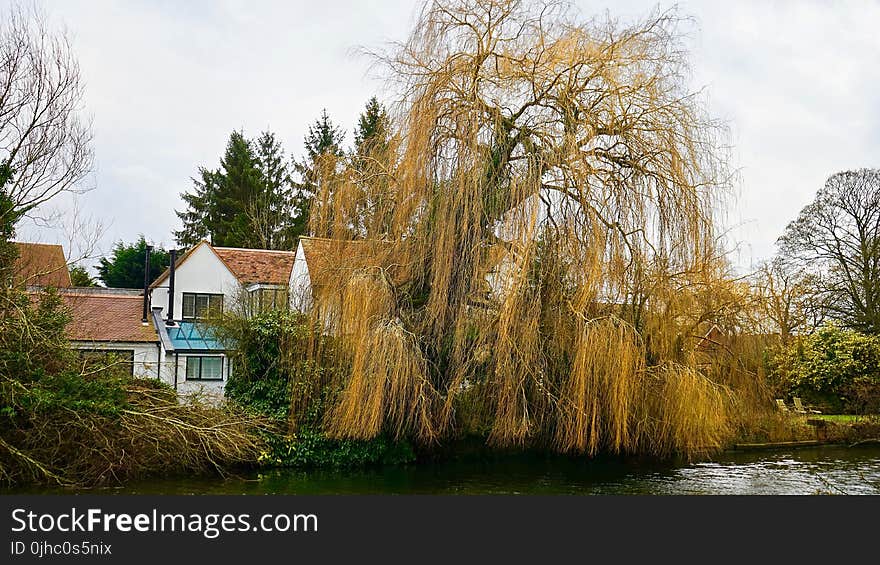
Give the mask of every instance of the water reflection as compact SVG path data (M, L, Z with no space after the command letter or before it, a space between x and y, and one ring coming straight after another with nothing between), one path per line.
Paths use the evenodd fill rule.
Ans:
M880 494L880 447L851 448L824 447L770 452L724 453L711 461L666 463L614 459L544 458L519 456L451 461L436 464L352 471L318 471L275 470L224 479L181 477L132 483L122 488L88 490L93 493L160 494L656 494L660 495L697 494L725 495Z

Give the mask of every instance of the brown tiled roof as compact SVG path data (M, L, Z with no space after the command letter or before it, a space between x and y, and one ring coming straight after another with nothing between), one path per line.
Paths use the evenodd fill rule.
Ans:
M175 269L179 268L198 247L205 245L221 260L235 277L244 285L254 284L258 283L284 285L288 284L296 253L292 251L281 251L220 247L214 247L206 241L202 241L177 258ZM157 288L169 275L171 270L167 269L151 284L150 288Z
M62 297L72 314L72 320L68 326L68 338L75 341L154 342L159 340L152 323L142 324L142 315L143 297L111 294L64 293Z
M235 248L213 247L215 252L241 283L245 285L258 283L280 285L287 285L289 281L296 254L292 251L279 251Z
M61 245L16 242L19 255L16 262L16 283L31 286L50 286L58 288L66 288L72 286L70 276Z
M357 240L353 241L308 237L300 238L302 244L312 286L320 287L340 278L356 270L375 267L383 269L390 278L393 284L402 284L411 278L410 266L400 263L406 258L401 248L402 244L375 240Z
M698 339L696 346L695 346L697 350L712 350L724 346L727 340L727 336L725 334L717 325L713 324L705 334L705 335Z

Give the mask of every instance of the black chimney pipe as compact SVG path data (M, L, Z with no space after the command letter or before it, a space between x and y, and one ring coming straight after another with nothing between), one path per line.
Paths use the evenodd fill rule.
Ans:
M145 252L144 266L143 307L142 323L146 324L148 320L149 304L149 294L150 274L151 264L150 266L152 247L151 245L146 245Z
M175 281L175 273L177 253L177 249L170 249L170 256L169 280L168 295L168 309L166 325L173 325L174 319L173 321Z

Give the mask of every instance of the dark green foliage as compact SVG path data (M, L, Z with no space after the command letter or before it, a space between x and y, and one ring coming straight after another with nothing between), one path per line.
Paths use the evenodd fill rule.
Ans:
M4 190L5 186L12 178L12 170L7 162L2 162L0 165L0 190Z
M323 110L321 116L309 128L309 132L304 141L304 146L306 150L306 156L309 162L313 163L319 156L326 154L331 154L341 158L344 154L342 144L344 140L344 133L341 128L335 125L325 110Z
M391 131L390 117L384 107L374 95L367 103L359 118L358 125L355 131L355 148L357 153L364 154L374 151L381 151L387 148Z
M308 229L309 211L312 200L318 192L322 182L328 181L323 177L326 173L319 164L320 161L328 159L340 161L344 155L342 145L345 135L342 129L334 124L325 109L319 118L309 127L309 131L304 140L305 156L303 160L294 163L293 167L300 180L294 184L295 190L293 205L297 215L300 219L300 224L303 234Z
M107 287L116 288L143 288L144 282L144 262L147 243L144 236L140 235L138 241L132 244L126 244L120 241L116 244L109 259L101 258L97 269L101 279ZM155 280L170 264L170 257L168 252L159 246L154 246L151 253L149 281ZM76 284L74 286L86 286Z
M306 317L298 312L271 310L249 318L228 314L217 322L216 335L233 346L232 361L235 370L225 386L225 395L244 406L280 421L286 421L289 413L290 397L290 383L302 374L316 370L304 355L310 336L310 326Z
M192 192L180 194L186 206L186 210L176 212L177 216L182 220L183 226L181 230L174 231L174 235L178 244L185 247L193 247L201 241L211 239L211 234L208 227L213 225L209 213L209 207L216 191L218 173L201 166L198 170L199 177L191 179L193 183L193 188Z
M72 285L75 287L93 287L98 286L96 281L92 278L87 269L78 265L69 269Z
M12 287L13 270L18 254L17 248L13 242L15 234L15 225L21 216L21 211L16 209L15 203L6 190L6 185L12 178L12 170L7 162L0 162L0 288Z
M127 374L113 371L97 371L92 378L85 378L78 372L74 372L69 369L59 373L46 375L33 385L24 389L15 398L15 405L7 414L32 417L60 410L66 410L80 413L81 415L90 414L105 416L118 416L128 404L124 386L130 378Z
M293 190L288 163L285 158L281 143L277 141L273 133L266 131L255 141L260 179L260 185L258 193L249 207L247 216L250 220L247 224L254 232L256 241L254 246L267 249L292 249L302 232L300 228L300 215L293 210Z
M880 413L880 337L869 335L827 324L811 335L795 340L786 348L779 351L772 360L773 374L780 389L792 396L800 396L811 402L820 405L825 413L846 413L859 414Z
M239 132L232 132L225 155L221 160L217 186L208 210L208 217L211 223L210 230L212 243L220 246L243 247L253 247L252 239L248 229L250 223L246 215L248 203L257 198L261 181L256 154L252 143Z
M205 239L218 246L275 249L291 249L301 232L301 212L296 209L289 169L282 147L271 132L263 132L256 141L247 140L242 132L232 131L218 170L199 167L199 179L193 179L193 192L181 194L187 209L176 212L184 227L174 234L179 245L190 247Z
M310 405L309 413L306 415L295 434L283 434L279 433L267 434L266 441L268 448L260 457L260 463L267 465L298 467L322 467L347 468L374 465L393 465L413 462L416 458L412 445L405 441L396 441L383 434L371 440L344 440L330 439L322 432L320 423L326 407L330 405L328 398L333 395L325 388L317 400Z
M322 433L320 424L330 391L324 389L310 405L309 412L302 417L300 427L294 436L284 433L290 413L290 401L293 387L318 379L324 368L309 361L306 353L312 339L317 337L307 317L297 312L270 311L251 318L228 315L217 322L216 332L218 336L236 344L232 362L236 369L225 387L226 397L244 408L272 418L277 424L276 432L265 432L267 449L260 457L260 462L267 465L306 467L349 467L376 464L396 464L412 461L415 457L411 445L405 442L395 442L383 435L371 441L331 440Z
M267 439L269 450L260 456L260 462L269 465L311 468L318 467L347 468L377 465L398 465L414 462L417 456L408 442L394 441L383 435L368 441L346 440L329 440L320 432L305 427L295 436L274 435Z

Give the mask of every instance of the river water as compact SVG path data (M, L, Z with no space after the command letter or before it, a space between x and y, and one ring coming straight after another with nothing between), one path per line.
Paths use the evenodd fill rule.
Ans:
M663 463L614 459L587 460L579 458L516 456L462 459L438 463L348 471L313 470L303 471L284 469L250 473L225 478L209 477L177 477L134 482L123 487L80 491L96 494L485 494L725 494L748 495L880 494L880 446L862 447L823 446L769 451L725 452L708 461ZM55 490L40 490L31 492L71 492Z

